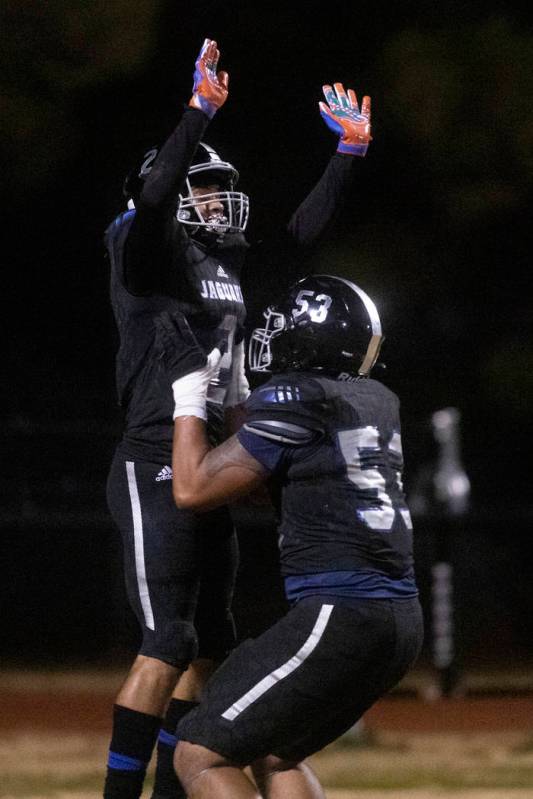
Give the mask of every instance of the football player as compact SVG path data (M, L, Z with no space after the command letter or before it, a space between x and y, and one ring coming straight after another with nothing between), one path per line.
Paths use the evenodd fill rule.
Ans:
M360 287L342 278L319 274L299 281L280 304L267 310L265 327L255 331L250 343L250 369L272 372L270 379L252 393L246 404L247 418L239 432L220 446L210 450L205 427L205 391L221 353L215 347L206 358L184 320L175 320L175 347L167 347L174 399L173 489L176 502L181 509L205 511L243 495L269 479L281 491L279 535L281 568L290 609L286 615L258 638L241 643L209 681L199 706L179 723L175 766L189 797L257 797L257 791L242 769L251 765L257 786L264 797L302 799L325 797L316 777L303 761L347 731L373 703L399 681L416 658L422 641L422 617L413 567L411 519L402 487L402 450L398 397L370 375L384 338L376 305Z
M117 388L125 419L125 430L111 466L107 491L109 507L123 537L125 574L129 601L141 626L142 640L138 655L114 703L112 736L104 794L107 799L136 799L141 793L146 768L157 739L158 763L153 797L183 797L172 767L176 723L195 705L206 678L234 645L235 635L230 608L237 564L237 543L230 515L225 505L200 515L193 510L176 508L171 491L172 405L162 368L167 316L184 313L202 350L209 353L217 343L224 352L210 378L207 394L208 434L214 445L224 438L225 419L237 415L249 392L244 366L244 308L240 277L248 246L244 234L248 222L249 198L235 187L239 176L236 168L202 140L207 127L228 96L228 74L218 70L219 52L215 41L206 39L196 60L192 96L177 126L163 146L147 148L124 184L129 208L112 222L105 234L111 267L111 300L120 338L116 364ZM351 182L353 157L364 155L370 139L369 98L365 98L360 112L354 94L337 84L324 88L326 100L319 110L338 138L338 151L332 156L319 183L294 214L287 227L286 237L299 246L314 242L343 201Z

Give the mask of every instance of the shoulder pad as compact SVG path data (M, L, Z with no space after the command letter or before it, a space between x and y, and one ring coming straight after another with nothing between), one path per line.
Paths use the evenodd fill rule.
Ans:
M324 389L316 381L303 378L296 375L281 375L271 379L267 383L253 391L246 404L247 424L259 426L254 432L270 437L280 435L291 443L304 443L311 440L317 432L323 432L325 427L324 417L326 408Z
M295 375L281 375L271 379L264 385L254 390L250 398L250 408L261 407L268 408L288 406L294 406L322 401L325 397L325 392L322 386L314 380L304 379L295 379Z
M128 231L131 224L135 216L135 210L129 210L118 215L108 227L105 232L105 242L109 245L121 235L124 231Z
M264 438L277 442L295 445L301 445L309 443L316 437L316 432L301 425L297 424L281 419L256 419L243 425L244 430L251 432Z
M111 227L119 228L123 226L124 224L131 223L135 217L136 213L135 209L131 209L124 212L117 216L113 222Z

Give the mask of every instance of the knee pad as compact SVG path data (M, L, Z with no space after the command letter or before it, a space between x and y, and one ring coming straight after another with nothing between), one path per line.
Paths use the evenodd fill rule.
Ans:
M138 654L157 659L176 667L186 666L198 656L198 639L194 625L190 622L179 620L166 622L154 631L144 628L142 644Z

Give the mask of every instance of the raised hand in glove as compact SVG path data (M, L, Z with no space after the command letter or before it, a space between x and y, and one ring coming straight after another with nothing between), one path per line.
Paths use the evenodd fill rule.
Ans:
M329 128L340 137L336 152L359 156L365 156L371 137L370 133L371 101L369 96L364 96L360 111L355 93L352 89L348 89L346 94L342 83L335 83L332 88L329 84L322 87L327 104L319 101L320 114Z
M208 385L217 374L222 354L223 346L215 347L207 356L198 343L185 316L178 312L171 314L165 311L156 318L156 346L159 358L162 362L169 383L172 387L175 404L173 418L180 416L195 416L207 420L206 406Z
M228 95L229 74L223 71L216 72L218 62L220 54L215 40L205 39L195 64L193 88L193 94L188 105L201 110L211 119L219 108L224 104Z

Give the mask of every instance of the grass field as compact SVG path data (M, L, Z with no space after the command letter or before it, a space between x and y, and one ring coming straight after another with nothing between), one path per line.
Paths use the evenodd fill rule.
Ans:
M469 699L443 706L453 708L453 714L416 699L401 712L402 702L391 700L366 720L358 734L349 735L312 758L311 763L323 782L329 799L533 799L533 713L529 724L532 698L502 697L491 704L491 716L485 715L482 730L469 723L478 711ZM100 798L108 741L108 721L116 679L82 678L78 675L5 675L0 675L0 799L96 799ZM457 725L460 714L464 715L463 729L428 729L427 718L440 713L439 718ZM413 730L417 718L426 723L426 729ZM150 797L151 771L144 796ZM523 700L525 713L517 714Z
M448 733L425 735L379 733L370 744L339 743L311 759L312 765L321 778L331 799L464 799L530 799L533 795L533 740L523 733L462 735ZM102 734L58 733L27 733L21 734L4 734L0 742L1 798L6 799L97 799L100 795L108 737ZM145 794L149 796L150 773Z

